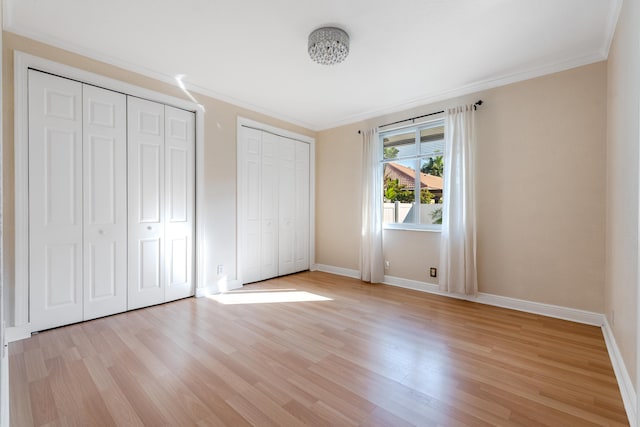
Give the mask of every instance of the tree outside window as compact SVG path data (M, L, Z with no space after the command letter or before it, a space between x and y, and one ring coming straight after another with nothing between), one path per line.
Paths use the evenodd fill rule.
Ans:
M395 228L430 228L435 227L442 222L442 208L443 170L444 124L442 120L436 121L401 130L381 133L383 148L381 153L384 213L384 223L394 225Z

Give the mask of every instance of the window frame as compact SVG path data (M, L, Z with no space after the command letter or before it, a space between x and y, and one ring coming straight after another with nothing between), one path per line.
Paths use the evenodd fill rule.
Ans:
M443 117L435 119L405 126L397 127L389 130L379 131L379 143L380 151L378 164L379 166L380 182L378 191L382 192L384 187L384 165L396 161L401 161L414 160L417 166L416 170L420 170L420 164L423 159L427 159L433 156L426 154L422 155L420 152L420 134L421 130L442 126L446 134L445 121ZM412 130L414 134L414 146L417 148L414 154L399 157L392 159L384 159L384 138L396 136L396 135L410 133ZM441 232L442 224L421 224L417 222L409 223L388 223L383 220L382 225L383 229L413 231ZM413 177L416 181L414 187L414 201L419 207L420 195L421 191L415 191L416 185L419 189L419 178ZM384 210L384 197L380 209ZM445 156L444 149L442 155ZM419 213L420 208L418 208L418 217Z

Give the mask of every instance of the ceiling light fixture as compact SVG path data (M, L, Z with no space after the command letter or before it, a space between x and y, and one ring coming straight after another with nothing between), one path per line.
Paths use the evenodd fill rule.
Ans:
M309 36L308 43L308 52L311 59L320 64L327 65L332 65L342 62L348 56L349 50L349 35L342 29L334 27L323 27L313 31Z

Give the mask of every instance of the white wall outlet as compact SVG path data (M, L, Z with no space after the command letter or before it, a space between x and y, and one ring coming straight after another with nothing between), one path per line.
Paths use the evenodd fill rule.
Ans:
M224 265L221 264L217 266L217 274L220 275L224 274Z
M387 271L390 267L390 262L387 260L385 260L384 263L384 267Z

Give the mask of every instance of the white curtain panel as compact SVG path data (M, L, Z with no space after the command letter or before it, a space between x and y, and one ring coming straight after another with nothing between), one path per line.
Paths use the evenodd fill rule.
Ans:
M361 280L373 283L383 282L384 274L382 244L382 191L379 160L382 149L381 148L377 129L372 129L364 132L363 144L362 171L362 226L361 249Z
M475 111L472 104L448 109L445 120L444 188L443 192L443 213L441 239L440 274L440 289L445 292L469 295L476 295L478 290L476 264L476 214L475 191L475 152L474 121Z

